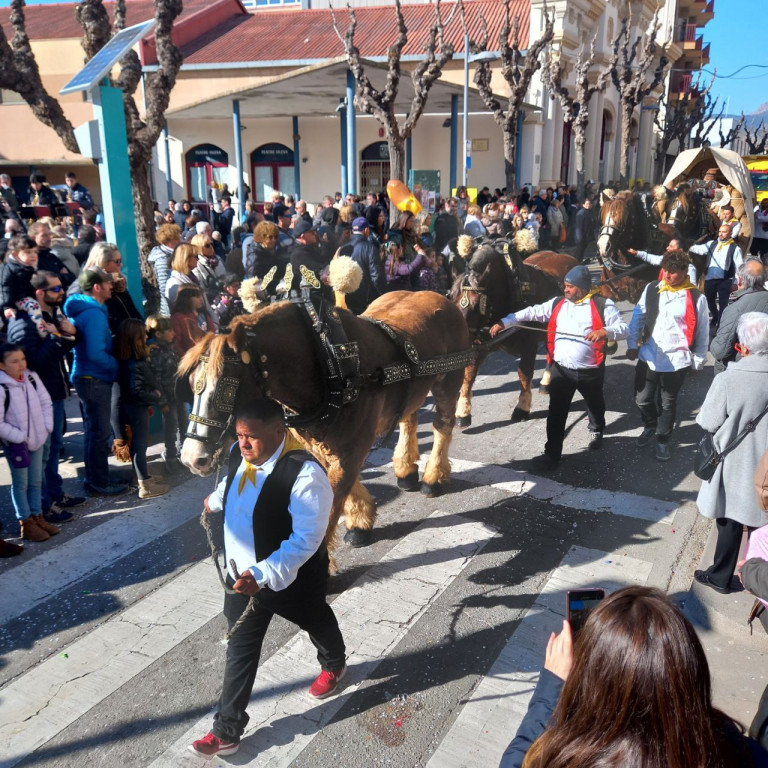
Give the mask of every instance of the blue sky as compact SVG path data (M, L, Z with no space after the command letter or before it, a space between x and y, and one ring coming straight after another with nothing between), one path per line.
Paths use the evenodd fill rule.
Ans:
M715 16L703 30L704 41L711 43L709 71L716 69L719 76L713 88L713 93L728 101L728 113L752 112L768 100L768 57L765 53L766 19L762 18L765 0L715 0ZM763 68L751 67L739 72L732 78L720 78L733 74L741 67L750 64L764 64ZM48 4L56 0L27 0L27 4ZM9 6L9 0L0 0L0 7Z

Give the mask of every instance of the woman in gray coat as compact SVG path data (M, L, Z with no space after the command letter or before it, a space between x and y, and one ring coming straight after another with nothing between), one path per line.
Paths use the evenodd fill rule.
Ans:
M754 432L748 433L744 440L718 465L712 478L702 484L697 499L700 514L716 520L718 534L713 565L706 570L697 570L694 575L695 580L724 594L730 593L730 583L738 558L743 526L753 529L765 525L768 519L757 504L752 481L759 460L768 445L768 414L760 419ZM715 450L722 451L768 404L768 313L750 312L742 315L738 323L739 351L743 358L730 364L726 370L715 377L697 418L697 423L706 431L714 433Z

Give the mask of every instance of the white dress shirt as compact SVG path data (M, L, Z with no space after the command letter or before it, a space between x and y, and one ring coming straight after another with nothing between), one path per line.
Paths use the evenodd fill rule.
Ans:
M224 521L224 541L228 573L234 579L238 579L228 562L233 558L239 571L250 570L260 587L267 586L274 591L285 589L295 580L298 570L317 550L325 535L333 499L332 489L324 471L315 461L305 461L292 488L288 510L292 519L292 533L277 550L264 560L256 561L253 527L253 513L259 495L268 475L273 471L285 444L285 439L273 455L259 467L256 473L256 486L247 480L242 492L238 496L238 486L246 464L245 460L241 461L230 487ZM209 507L213 512L221 511L227 478L223 478L209 500Z
M730 249L730 243L725 245L718 239L712 253L713 254L706 267L707 272L710 267L716 267L727 273L730 267L727 261L727 256ZM688 252L700 255L708 255L712 241L707 241L709 242L691 246ZM738 270L739 266L743 263L743 255L741 249L736 245L733 251L733 259L734 269ZM736 282L735 275L732 281Z
M701 294L695 302L696 326L692 343L689 347L685 332L685 319L688 291L662 291L659 295L659 311L651 337L640 347L638 358L647 363L650 369L659 372L670 372L689 367L701 371L706 361L709 339L708 308L705 295ZM646 318L646 303L648 291L654 289L653 284L648 284L633 312L627 342L628 349L637 349Z
M572 369L595 368L599 367L596 354L595 343L586 340L585 336L593 331L593 323L591 300L576 303L565 299L558 313L554 349L554 360L562 366ZM506 329L519 323L532 322L548 322L552 314L555 305L562 297L556 297L545 303L531 306L509 315L500 321ZM606 298L604 314L605 328L608 340L616 341L627 337L628 328L612 300Z

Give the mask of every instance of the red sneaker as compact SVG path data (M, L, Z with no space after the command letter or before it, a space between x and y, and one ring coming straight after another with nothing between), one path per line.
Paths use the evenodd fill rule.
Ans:
M188 750L195 754L208 758L211 758L217 755L221 756L232 755L238 751L239 747L239 742L229 742L223 741L217 737L210 731L204 738L195 741L188 746Z
M310 687L309 693L313 698L322 699L328 697L335 691L346 672L346 665L340 669L335 671L329 671L323 670Z

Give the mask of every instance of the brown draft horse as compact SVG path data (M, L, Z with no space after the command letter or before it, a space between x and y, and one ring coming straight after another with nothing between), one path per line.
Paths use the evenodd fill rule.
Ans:
M464 427L471 425L471 410L472 390L479 370L490 350L479 342L484 331L507 315L530 304L540 303L562 293L562 280L569 270L578 264L577 260L566 254L544 251L534 254L523 261L521 269L510 268L504 254L491 245L483 245L476 250L469 263L467 273L454 283L451 297L462 311L478 351L475 361L466 368L457 410L457 426ZM521 390L510 420L516 422L529 418L532 400L532 385L537 349L545 334L539 331L522 329L495 346L509 354L519 358L518 373ZM527 283L524 293L529 299L520 303L520 287Z
M467 326L459 310L446 298L434 292L390 292L373 302L364 315L383 321L412 347L421 362L463 352L459 367L444 365L433 375L420 375L386 384L381 381L383 366L401 365L409 377L407 355L378 325L343 310L336 310L349 342L358 344L361 387L356 401L345 404L335 420L296 426L295 434L326 469L335 495L327 532L328 547L333 549L337 524L342 511L346 517L346 542L356 547L370 544L376 512L375 503L358 478L364 461L376 438L388 434L399 424L399 439L394 454L394 471L401 489L418 490L417 412L430 392L434 395L433 448L425 469L421 489L428 496L438 495L451 477L448 453L455 421L454 415L470 345ZM243 398L272 397L295 415L314 414L321 405L327 381L315 334L301 314L305 311L290 301L282 301L235 320L229 335L208 335L184 356L180 366L180 381L187 396L194 394L192 420L180 459L194 474L209 475L215 468L214 454L231 422L231 414ZM229 401L229 414L221 405Z
M602 263L602 295L615 301L624 299L636 304L646 284L658 278L659 267L648 264L628 253L629 249L642 250L661 255L671 239L677 238L686 249L702 235L700 200L688 184L681 184L674 190L666 190L663 197L661 187L655 191L650 213L645 208L639 195L626 190L604 200L601 209L601 228L597 243L599 257ZM702 274L706 257L692 256L698 275Z

